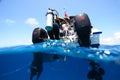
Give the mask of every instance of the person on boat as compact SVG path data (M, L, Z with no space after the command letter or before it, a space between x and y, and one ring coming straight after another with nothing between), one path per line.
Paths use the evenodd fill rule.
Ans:
M50 38L50 39L55 40L55 39L58 40L60 39L59 34L60 34L59 27L60 29L60 24L58 20L56 19L53 24L53 29L49 31L47 29L48 34Z
M39 77L41 74L43 70L43 56L44 54L40 52L34 52L33 55L33 59L32 63L30 67L30 73L31 71L30 76L30 80L32 80L34 76L37 76L37 80L39 79ZM32 40L33 44L35 44L39 43L44 42L48 39L48 35L46 31L44 29L40 28L35 28L32 35Z
M89 71L87 76L89 80L103 80L102 76L106 73L105 72L104 69L100 66L101 65L93 61L90 62L91 70Z

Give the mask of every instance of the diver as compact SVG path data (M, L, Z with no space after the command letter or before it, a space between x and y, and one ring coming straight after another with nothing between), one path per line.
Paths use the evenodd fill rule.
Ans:
M43 62L46 62L44 60L45 56L48 56L41 52L34 52L33 55L33 59L32 63L30 67L30 72L31 72L30 76L30 80L32 80L34 76L37 76L37 80L38 80L43 70ZM48 34L44 29L40 28L36 28L33 30L32 39L33 44L35 44L47 41L48 39ZM53 61L60 59L64 59L64 57L56 54L50 54L53 55L52 58Z
M60 29L59 31L60 27L60 23L58 19L55 19L54 21L52 30L47 30L48 36L49 36L51 40L59 40L60 38ZM58 59L62 58L60 59L64 58L64 62L65 60L67 58L60 55L54 54L54 59Z
M92 29L91 23L87 14L85 13L81 14L80 14L76 16L75 17L75 21L74 26L75 24L75 31L77 32L78 38L78 42L81 47L90 47L90 41L91 27Z
M90 62L91 69L88 73L87 77L88 77L89 80L103 80L102 76L106 73L105 72L104 69L99 65L101 64L96 63L93 61Z
M88 47L88 49L91 45L90 39L91 31L92 28L90 20L87 14L85 13L81 14L80 14L75 17L75 21L74 26L75 24L74 28L75 26L75 31L77 32L78 40L79 45L82 47ZM90 60L90 65L92 69L89 71L87 76L89 80L102 80L102 77L105 73L104 69L100 66L101 65L97 63L92 60Z
M43 56L44 54L40 52L34 52L33 55L33 59L30 69L31 74L30 75L30 80L32 80L34 76L37 76L37 79L35 80L38 80L41 73L42 73L43 69ZM33 44L34 44L47 41L48 37L48 34L47 33L44 29L40 28L35 28L32 35L32 40Z
M59 32L60 25L59 20L56 19L53 24L53 29L49 31L47 29L48 34L50 38L50 39L55 40L53 39L59 40L61 38L59 37L60 31Z

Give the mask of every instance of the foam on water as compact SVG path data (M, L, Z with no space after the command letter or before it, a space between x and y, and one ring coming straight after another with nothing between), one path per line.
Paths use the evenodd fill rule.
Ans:
M98 60L107 62L110 61L120 61L120 46L118 45L114 46L116 45L112 46L100 46L100 48L96 49L98 48L88 48L80 47L78 43L76 41L74 42L68 43L58 40L49 40L49 41L41 43L29 45L25 45L19 46L8 47L0 48L0 54L20 54L27 53L40 52L44 52L46 54L56 54L69 56L81 58L86 59Z

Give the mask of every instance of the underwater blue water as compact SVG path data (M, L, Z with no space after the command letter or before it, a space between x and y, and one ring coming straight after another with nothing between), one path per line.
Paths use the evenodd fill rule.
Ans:
M29 80L29 77L30 73L29 68L33 58L33 52L39 52L37 51L44 52L46 57L44 58L43 71L41 75L39 80L88 80L87 77L87 75L90 69L89 60L93 60L100 64L103 69L104 67L105 73L103 77L103 80L120 80L120 45L113 45L109 46L105 45L101 45L98 49L94 48L87 48L79 47L79 45L75 42L71 43L67 43L55 40L50 40L50 41L33 45L24 45L9 47L0 48L0 80ZM53 60L51 58L52 54L57 54L66 56L66 60L61 59L61 60L54 61L50 61Z

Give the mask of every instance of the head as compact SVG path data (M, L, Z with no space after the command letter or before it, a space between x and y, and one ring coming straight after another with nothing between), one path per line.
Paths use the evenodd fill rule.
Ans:
M47 41L48 37L48 36L47 32L43 29L41 27L40 32L39 40L43 42L46 41Z
M87 14L86 13L82 13L77 15L76 16L76 21L80 24L78 25L85 26L91 26L91 23L89 18Z
M32 42L35 43L43 42L47 40L48 39L48 35L46 31L44 29L40 28L35 28L32 35Z

